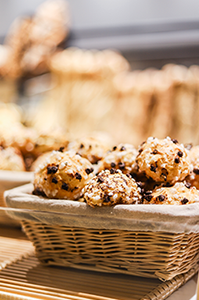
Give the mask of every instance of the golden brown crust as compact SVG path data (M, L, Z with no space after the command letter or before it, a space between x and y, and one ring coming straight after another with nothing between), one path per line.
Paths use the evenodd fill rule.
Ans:
M67 151L69 152L52 151L51 155L41 164L35 172L34 183L34 192L37 194L45 194L49 198L53 198L75 200L81 197L83 188L86 184L93 176L93 169L91 164L88 160L77 155L73 152Z
M182 181L190 172L190 165L187 156L188 152L183 145L178 143L176 140L172 140L168 137L163 140L151 137L139 147L138 151L139 153L136 159L140 172L145 172L146 176L153 179L153 180L161 183L165 183L173 184L178 181Z
M144 194L143 197L143 204L156 204L175 205L185 205L193 203L199 201L199 191L194 187L188 188L185 184L181 182L177 182L174 186L170 187L161 187L157 188L153 191L149 191Z
M130 173L137 173L137 168L136 159L138 152L133 145L129 144L120 144L118 145L113 147L112 150L108 151L104 157L99 163L99 172L106 169L111 170L112 168L119 169L125 174Z
M68 148L68 150L72 150L79 154L81 156L88 159L93 165L103 158L107 150L108 150L108 146L98 139L93 137L83 137L69 143Z

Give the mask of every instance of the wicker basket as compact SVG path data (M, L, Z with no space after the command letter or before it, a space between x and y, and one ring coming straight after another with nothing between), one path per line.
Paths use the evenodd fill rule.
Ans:
M31 172L20 172L8 171L0 170L0 207L5 207L4 198L3 193L4 195L5 190L13 189L13 188L32 181L33 177L33 173ZM0 211L0 225L13 226L20 226L20 222L9 217L4 211Z
M86 203L74 202L76 201L46 199L31 195L32 185L27 185L4 193L7 205L13 209L12 216L19 219L27 236L34 244L37 257L45 264L116 273L122 273L145 277L153 277L168 281L177 275L188 272L192 268L196 266L199 260L199 203L186 206L166 207L161 205L154 206L146 205L120 205L95 209L88 207Z

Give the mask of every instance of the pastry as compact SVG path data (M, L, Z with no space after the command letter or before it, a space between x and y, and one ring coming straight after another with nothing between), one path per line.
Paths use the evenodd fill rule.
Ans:
M143 197L143 204L157 204L176 205L184 205L194 203L199 201L199 191L194 187L187 187L184 183L180 182L176 182L174 186L170 187L161 187L157 188L153 191L149 191L144 194Z
M155 182L161 182L165 184L174 184L175 182L184 180L186 176L190 173L190 165L187 156L188 152L183 145L178 143L177 140L173 140L169 137L162 139L158 139L153 137L149 137L146 142L142 143L138 150L139 153L136 159L138 166L139 172L144 172L148 178L152 178Z
M103 158L108 149L108 145L104 144L103 142L96 138L92 137L84 137L75 140L69 143L68 148L68 150L72 150L79 154L81 156L88 159L92 164L96 164L97 162Z
M0 170L20 171L25 171L25 166L23 158L19 150L15 148L11 147L4 148L0 146Z
M94 176L93 171L92 165L87 159L83 158L71 151L62 152L54 150L39 167L35 170L34 185L34 193L40 195L44 195L49 198L53 198L75 200L81 197L82 193L82 190L88 181Z
M197 145L198 146L193 146L190 150L188 154L188 158L191 166L191 172L186 178L187 184L191 184L189 185L194 186L198 189L199 189L199 146Z
M30 171L35 172L38 168L38 167L44 163L47 158L47 157L51 155L52 151L47 151L49 152L46 152L37 157L32 163L30 160L30 168L29 166ZM28 157L27 158L28 160Z
M120 170L111 169L110 171L106 170L102 171L88 182L83 191L84 194L83 197L89 206L93 207L102 206L111 206L117 204L136 204L140 203L141 199L140 190L135 181L135 180L122 173Z
M135 161L137 156L138 152L133 145L129 144L120 144L116 146L115 146L109 151L107 153L101 161L99 161L99 172L106 169L113 169L111 168L120 169L124 174L131 173L137 173L137 165Z

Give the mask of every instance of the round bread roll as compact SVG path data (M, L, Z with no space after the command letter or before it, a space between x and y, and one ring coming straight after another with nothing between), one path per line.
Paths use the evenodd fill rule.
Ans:
M82 190L88 181L94 176L93 171L92 165L87 159L83 158L71 151L65 152L53 151L46 159L35 171L34 182L34 193L40 195L44 195L49 198L53 198L75 200L82 196Z
M118 146L114 146L111 151L109 151L99 163L99 171L101 171L107 169L111 170L112 168L116 169L120 169L124 174L130 173L135 174L133 173L137 173L137 168L136 159L138 152L131 144L119 144Z
M112 170L111 171L107 170L102 171L88 182L83 191L84 193L84 198L88 205L92 207L103 206L112 206L116 204L137 204L141 202L140 190L137 185L134 179L124 174L119 170Z
M68 148L68 150L72 150L79 154L81 156L88 159L93 165L103 158L108 149L108 145L105 144L100 140L96 138L92 137L83 137L69 143Z
M188 188L185 184L181 182L177 182L174 186L170 187L160 187L154 190L155 191L150 191L146 192L143 196L143 204L157 204L176 205L185 205L197 202L199 201L199 191L194 187Z
M191 169L187 156L188 152L183 145L178 143L177 140L173 140L169 137L164 139L160 139L149 137L146 142L142 143L138 150L139 153L136 159L137 165L138 163L139 172L144 172L148 178L152 178L154 181L163 183L168 184L173 184L178 181L182 181L189 174Z

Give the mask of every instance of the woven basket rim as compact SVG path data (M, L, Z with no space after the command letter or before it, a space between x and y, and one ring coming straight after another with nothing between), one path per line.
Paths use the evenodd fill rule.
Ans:
M57 199L47 199L43 197L32 195L33 188L33 184L27 184L8 191L4 193L6 205L10 208L16 209L20 209L21 213L13 213L13 217L22 220L32 220L35 222L41 222L56 225L78 227L95 228L102 229L100 228L117 229L135 231L155 231L179 233L199 232L199 203L196 203L182 206L176 205L169 206L167 205L149 205L145 204L131 205L117 205L110 207L104 207L92 208L85 203L76 201ZM27 209L29 213L23 211ZM41 213L45 211L45 215Z

